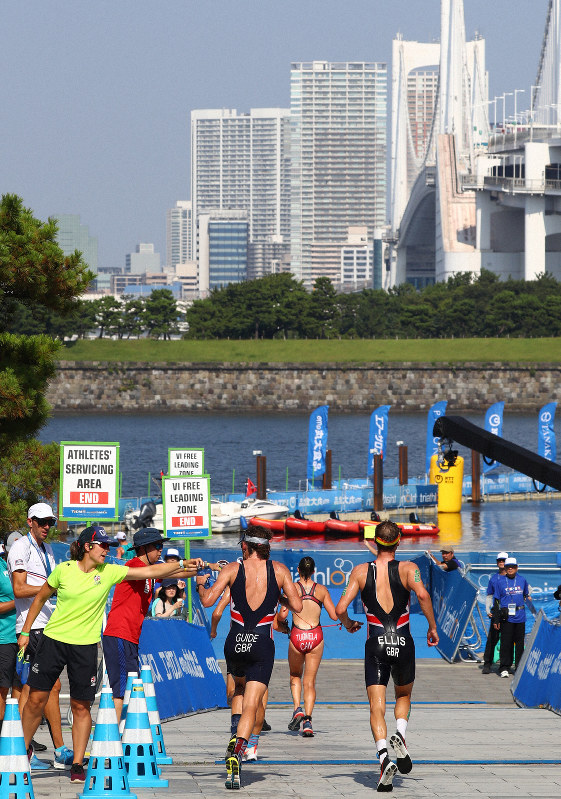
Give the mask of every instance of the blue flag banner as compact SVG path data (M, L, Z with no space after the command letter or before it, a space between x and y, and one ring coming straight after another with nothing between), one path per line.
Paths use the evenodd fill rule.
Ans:
M428 412L427 425L426 455L425 470L426 474L428 474L430 469L430 461L432 456L438 452L438 438L433 437L433 430L435 421L440 417L445 415L447 406L447 401L439 401L431 406Z
M382 455L383 460L385 456L387 447L388 425L388 413L391 407L390 405L384 405L378 407L371 415L370 422L369 439L368 468L367 474L370 476L374 474L374 455Z
M538 454L546 459L550 461L556 461L556 441L554 429L554 421L557 402L552 402L543 406L539 412L538 435Z
M325 473L325 458L327 446L328 424L328 414L329 406L325 405L317 408L310 414L309 429L308 451L307 468L307 476L308 480L320 477Z
M504 407L504 402L498 402L490 406L486 412L484 429L487 431L499 436L502 436L503 413ZM500 465L496 460L489 463L483 457L483 474L486 474Z

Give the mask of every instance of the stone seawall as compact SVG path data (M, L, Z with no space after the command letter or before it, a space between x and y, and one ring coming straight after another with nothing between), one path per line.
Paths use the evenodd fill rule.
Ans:
M128 363L74 362L60 362L56 377L50 384L47 397L55 412L82 411L149 412L165 408L170 411L305 411L326 403L332 411L352 412L369 410L380 404L391 404L393 411L414 411L427 409L435 400L448 399L450 411L478 410L496 401L504 400L510 411L535 411L546 402L561 399L561 364L471 363L455 365L420 363L398 363L346 365L328 363L298 364L270 363L236 364Z

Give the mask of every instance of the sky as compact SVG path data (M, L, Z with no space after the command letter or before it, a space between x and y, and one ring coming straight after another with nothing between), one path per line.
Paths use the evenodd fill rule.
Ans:
M99 266L124 266L125 256L140 242L153 242L165 264L165 213L177 200L189 199L189 113L194 108L235 108L240 112L259 107L289 107L289 82L291 61L382 61L391 66L391 41L399 31L406 40L431 41L439 39L440 0L89 0L3 0L0 31L0 192L18 193L39 218L74 212L99 240ZM477 31L485 38L491 98L516 88L527 90L518 97L518 110L528 107L530 86L535 81L549 0L519 0L514 13L512 0L464 0L467 39Z

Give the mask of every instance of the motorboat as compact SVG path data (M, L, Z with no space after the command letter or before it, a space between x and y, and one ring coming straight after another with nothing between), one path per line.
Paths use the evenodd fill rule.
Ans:
M253 516L268 520L276 520L285 518L289 512L288 506L279 504L271 501L247 497L241 503L231 502L220 502L216 500L211 500L211 527L213 533L238 532L241 528L240 518L244 517L248 522Z
M154 527L162 532L164 528L163 511L163 503L152 500L148 500L147 502L143 503L140 509L128 509L123 518L124 527L127 532L133 532L139 529L147 527Z

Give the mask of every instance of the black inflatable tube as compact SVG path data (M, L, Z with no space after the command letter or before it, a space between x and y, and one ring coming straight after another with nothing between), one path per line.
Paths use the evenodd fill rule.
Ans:
M433 430L433 436L451 440L478 452L488 459L493 460L510 467L532 478L536 481L561 491L561 466L507 440L489 432L477 426L460 416L442 416L436 420Z

